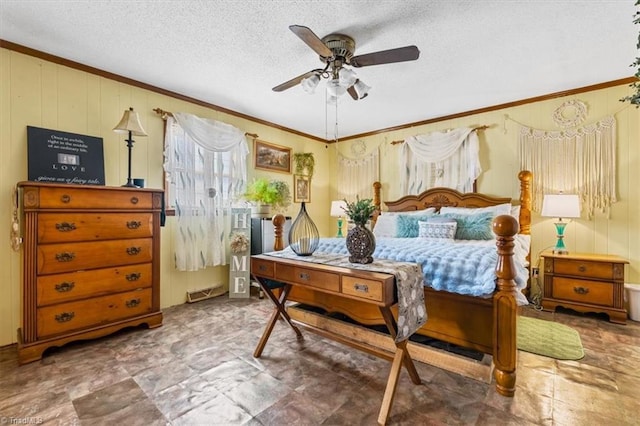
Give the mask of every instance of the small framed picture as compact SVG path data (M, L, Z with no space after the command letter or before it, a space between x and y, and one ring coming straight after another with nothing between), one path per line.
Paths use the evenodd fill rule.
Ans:
M259 169L287 173L291 173L291 148L286 147L273 144L262 141L256 139L254 142L254 168Z
M304 175L294 175L294 202L310 202L310 196L311 186L309 177Z

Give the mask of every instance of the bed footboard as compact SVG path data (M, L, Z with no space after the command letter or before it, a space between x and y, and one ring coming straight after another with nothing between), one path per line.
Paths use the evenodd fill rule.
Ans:
M516 322L517 316L516 285L514 280L516 275L513 257L514 253L514 238L518 230L518 222L511 216L503 215L497 217L493 223L493 230L497 237L497 244L498 261L496 266L497 290L494 295L493 312L494 325L493 330L493 360L495 367L494 376L496 380L496 391L505 396L513 396L515 392L517 348L516 343Z

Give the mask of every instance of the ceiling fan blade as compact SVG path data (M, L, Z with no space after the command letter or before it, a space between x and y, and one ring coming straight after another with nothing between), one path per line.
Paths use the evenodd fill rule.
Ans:
M393 49L369 53L352 57L350 61L350 65L356 67L360 67L399 62L410 61L418 59L420 52L417 47L412 45Z
M317 53L321 56L329 58L333 56L332 52L321 40L312 30L307 27L298 25L292 25L288 28Z
M303 79L310 77L315 74L317 74L317 70L312 70L296 77L290 80L272 88L272 90L276 92L280 92L290 88L299 84L300 84Z

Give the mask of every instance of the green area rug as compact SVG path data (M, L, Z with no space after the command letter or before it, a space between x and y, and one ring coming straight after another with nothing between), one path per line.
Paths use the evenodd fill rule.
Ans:
M520 350L562 360L578 360L584 357L584 350L578 332L572 328L565 325L549 321L526 317L518 316L517 329L517 348Z

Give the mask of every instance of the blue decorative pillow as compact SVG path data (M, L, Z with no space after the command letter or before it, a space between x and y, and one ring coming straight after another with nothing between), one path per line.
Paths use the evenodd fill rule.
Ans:
M398 238L414 238L418 237L419 233L419 226L418 222L425 221L429 218L433 216L433 214L421 215L398 215L397 219L396 230Z
M487 212L483 213L467 215L463 214L447 213L442 214L439 216L456 219L457 225L455 239L458 240L491 240L495 238L495 236L492 231L492 224L494 216L494 212Z

